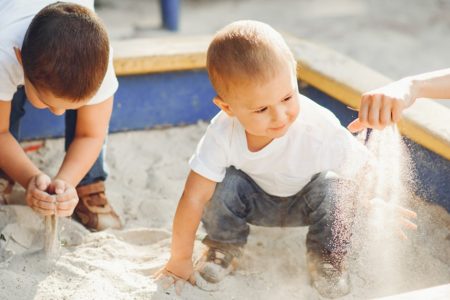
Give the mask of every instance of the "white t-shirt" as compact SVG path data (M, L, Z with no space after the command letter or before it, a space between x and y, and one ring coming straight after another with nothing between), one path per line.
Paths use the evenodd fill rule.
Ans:
M370 156L369 151L343 127L333 113L304 96L299 95L300 113L285 135L274 140L258 152L249 151L244 128L236 118L230 117L223 112L219 112L212 120L189 162L191 169L206 178L216 182L221 182L224 178L227 167L232 166L243 171L248 175L266 192L271 195L285 197L296 194L310 181L312 176L322 171L333 171L345 177L352 177L367 163Z
M0 0L0 100L7 101L11 101L15 92L17 91L17 87L24 84L24 76L23 69L15 56L14 47L21 49L25 34L33 18L41 9L50 4L57 2L54 0ZM101 85L95 96L87 103L90 105L100 103L112 96L116 91L118 87L118 82L114 71L112 50L111 48L109 59L108 69ZM70 2L84 6L94 11L94 0L71 0Z

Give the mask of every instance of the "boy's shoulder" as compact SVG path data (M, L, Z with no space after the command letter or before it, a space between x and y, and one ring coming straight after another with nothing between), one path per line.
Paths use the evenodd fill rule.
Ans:
M223 141L224 142L233 138L233 131L235 130L237 123L236 125L237 120L235 118L228 116L225 112L221 111L215 115L211 120L206 130L205 135L213 136L217 140Z
M296 121L297 124L296 128L301 128L302 132L311 133L309 134L317 135L317 134L321 135L332 132L339 129L343 128L340 122L336 116L331 111L315 102L307 97L303 95L299 94L300 111Z

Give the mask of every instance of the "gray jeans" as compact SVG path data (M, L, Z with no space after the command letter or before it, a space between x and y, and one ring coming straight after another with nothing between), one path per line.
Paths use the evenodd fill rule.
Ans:
M286 227L309 226L306 242L307 250L319 253L338 254L345 255L346 247L350 238L350 228L352 221L336 212L338 203L335 193L338 186L342 186L342 180L335 173L329 172L320 173L313 176L311 180L303 189L293 196L285 197L279 197L270 195L265 192L245 173L230 166L227 170L224 180L218 184L212 198L205 207L202 220L207 233L206 240L242 246L246 244L250 229L248 224L271 227Z

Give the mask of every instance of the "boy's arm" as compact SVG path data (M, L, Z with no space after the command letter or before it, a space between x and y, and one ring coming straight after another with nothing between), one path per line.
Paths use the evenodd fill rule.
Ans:
M197 229L200 223L205 204L210 200L214 192L216 186L216 182L210 180L192 171L191 171L187 179L184 190L178 205L174 219L173 226L173 231L171 251L171 257L166 266L167 271L185 280L192 281L193 270L192 257L195 238Z
M84 106L78 109L75 133L75 137L68 149L62 164L56 178L65 182L73 186L77 185L93 165L100 152L106 136L113 106L113 96L105 101L98 104Z
M382 129L387 126L399 121L403 110L411 105L419 98L446 99L450 99L450 69L446 69L404 78L372 91L362 94L361 103L358 119L348 125L348 129L352 132L356 132L366 128L371 128Z
M39 169L33 164L14 137L10 133L9 129L11 106L11 101L0 101L0 167L6 174L25 188L33 177L41 173Z
M39 170L31 161L25 153L15 138L11 134L9 130L11 103L10 101L0 101L0 169L6 173L11 178L23 186L26 190L26 203L33 209L43 215L52 215L55 211L54 199L46 191L50 183L50 178Z

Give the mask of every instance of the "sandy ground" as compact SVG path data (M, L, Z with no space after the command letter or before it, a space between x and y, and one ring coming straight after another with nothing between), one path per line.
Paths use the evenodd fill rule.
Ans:
M110 136L107 160L110 167L110 177L107 182L108 196L125 224L125 230L90 233L77 223L69 219L61 220L60 238L64 245L57 260L48 260L43 253L43 220L23 205L0 206L0 286L0 299L177 299L172 289L165 291L158 287L150 275L164 265L169 255L171 221L188 171L187 161L207 125L199 124L187 127L115 134ZM260 0L230 1L183 0L180 31L174 34L160 29L158 1L142 0L127 1L102 0L98 12L105 21L113 39L159 36L169 34L191 35L212 33L233 20L249 18L268 22L278 29L338 50L394 79L410 74L447 67L450 40L445 38L450 32L450 0L410 1L369 0L315 1L298 0L264 1ZM401 243L391 237L380 239L358 236L359 245L351 254L352 293L343 299L364 299L393 294L448 283L450 279L450 216L440 208L420 202L412 203L419 216L419 229L408 241ZM305 228L287 229L273 229L253 227L245 255L237 272L223 281L213 293L188 286L183 293L183 299L321 299L309 285L305 265ZM34 161L48 174L55 174L63 155L63 140L46 140L46 146L32 155ZM23 201L23 190L17 188L14 199L18 205ZM204 233L200 229L195 254L200 252L200 241Z
M205 123L186 127L114 134L109 138L108 159L111 175L107 183L109 197L125 224L125 230L90 233L71 219L61 220L61 240L64 244L59 258L55 260L46 259L43 252L43 220L23 206L0 206L0 229L6 241L0 239L0 290L4 299L178 299L172 288L166 291L157 286L150 275L162 266L169 256L170 229L173 216L188 170L187 162L205 128ZM364 299L449 283L450 277L450 216L439 207L415 203L419 216L419 231L410 240L400 243L394 238L374 239L358 238L360 246L351 255L351 277L353 284L352 294L342 299ZM309 285L305 264L305 243L306 228L282 229L253 227L244 257L237 272L215 287L217 291L209 292L188 286L184 291L182 299L321 299ZM47 140L45 147L32 155L34 161L48 173L53 174L62 158L63 140ZM16 189L14 196L16 203L23 201L23 190ZM200 253L203 230L199 230L196 255ZM16 250L14 256L7 249Z

